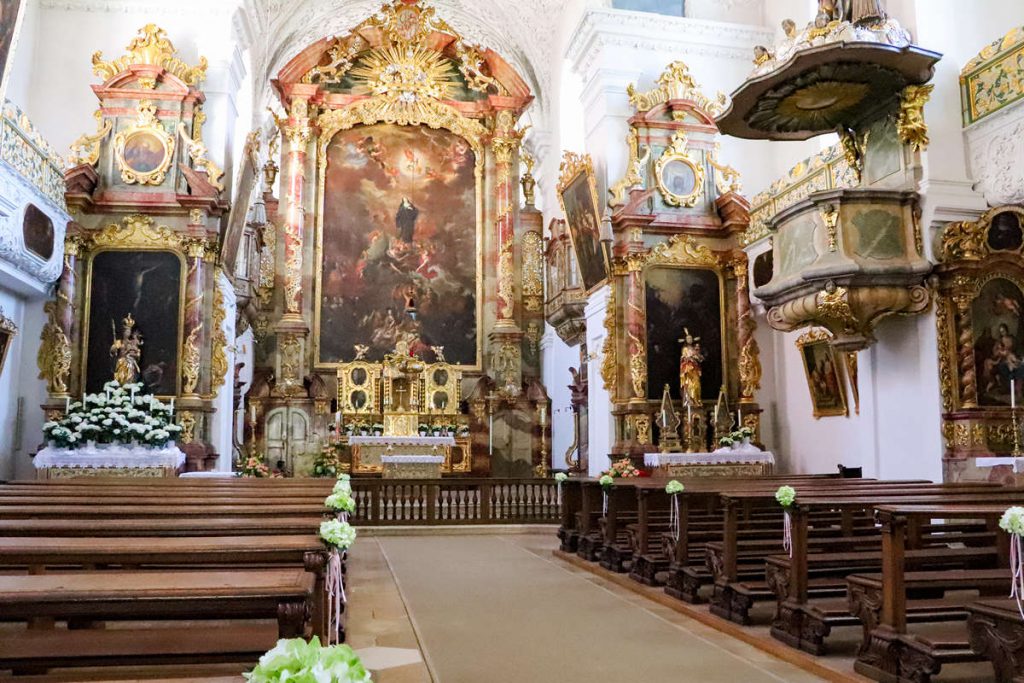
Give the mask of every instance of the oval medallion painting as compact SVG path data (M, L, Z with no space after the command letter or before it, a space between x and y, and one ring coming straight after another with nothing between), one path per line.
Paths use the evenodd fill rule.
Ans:
M696 175L692 167L685 162L676 160L665 165L662 174L662 181L669 193L680 199L685 199L692 195L696 187Z
M124 145L124 163L133 171L140 175L153 173L162 166L167 153L163 141L152 132L140 131L129 136Z

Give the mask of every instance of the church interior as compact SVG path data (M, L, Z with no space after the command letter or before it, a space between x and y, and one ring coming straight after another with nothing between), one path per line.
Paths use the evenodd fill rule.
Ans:
M317 683L724 682L1024 683L1024 97L1024 3L1014 0L157 0L0 0L0 680L18 682Z

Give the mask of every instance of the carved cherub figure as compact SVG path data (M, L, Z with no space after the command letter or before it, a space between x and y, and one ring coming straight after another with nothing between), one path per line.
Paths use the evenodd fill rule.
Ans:
M786 37L791 40L795 40L797 33L797 27L795 22L791 19L785 19L782 23L782 28Z

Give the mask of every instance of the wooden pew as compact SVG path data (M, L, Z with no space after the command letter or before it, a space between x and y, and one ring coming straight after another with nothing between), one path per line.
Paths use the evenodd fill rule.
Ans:
M967 630L966 608L962 594L942 598L939 604L962 610L963 614L958 620L947 623L943 634L924 633L916 625L927 621L908 619L908 613L913 614L913 592L922 590L935 594L951 591L975 590L981 594L1009 588L1009 535L997 534L998 569L978 571L906 571L906 557L913 526L932 519L960 520L967 519L984 519L994 524L1009 505L990 496L987 502L970 501L957 496L952 503L916 503L910 501L896 505L879 505L876 510L882 533L882 572L878 574L856 574L848 577L850 612L856 612L865 626L867 636L855 663L857 672L877 680L903 679L927 683L946 663L983 661L983 654L972 649ZM915 629L907 628L910 623L915 623Z
M1024 621L1016 600L1009 599L979 601L966 606L969 643L972 650L987 658L993 664L996 681L1000 683L1012 683L1024 679Z
M304 517L282 517L217 516L205 518L182 517L126 519L117 518L64 519L58 518L9 520L0 518L0 537L42 536L61 537L127 537L146 536L163 537L184 536L189 537L233 535L242 536L273 534L307 534L316 529L324 518L320 514Z

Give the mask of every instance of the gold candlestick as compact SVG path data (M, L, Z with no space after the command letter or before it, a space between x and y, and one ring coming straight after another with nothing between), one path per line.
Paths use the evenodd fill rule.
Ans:
M1020 431L1018 416L1018 409L1015 405L1011 410L1014 444L1013 457L1024 457L1024 453L1021 448Z

